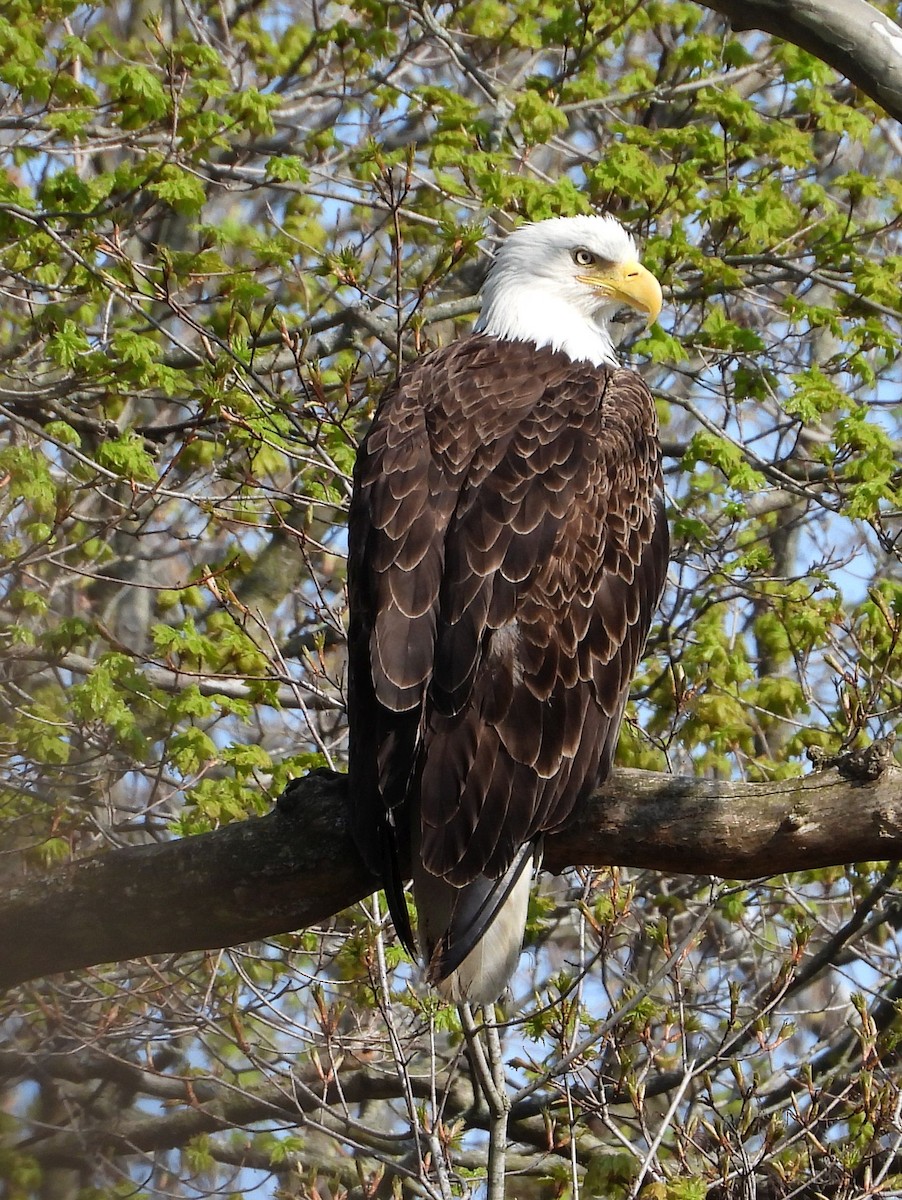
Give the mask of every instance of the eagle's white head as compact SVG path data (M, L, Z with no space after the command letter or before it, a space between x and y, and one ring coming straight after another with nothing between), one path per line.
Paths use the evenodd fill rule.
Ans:
M566 218L554 218L517 228L502 243L483 289L482 307L475 330L504 339L529 342L561 351L573 359L595 364L618 363L609 326L614 314L626 305L644 314L650 324L657 318L663 303L660 285L653 275L638 263L636 246L630 234L612 216L581 216Z

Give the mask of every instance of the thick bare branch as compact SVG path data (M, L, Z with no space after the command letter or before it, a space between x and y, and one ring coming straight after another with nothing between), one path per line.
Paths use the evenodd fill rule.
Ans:
M81 861L8 890L0 899L0 985L7 986L54 972L145 955L222 947L298 929L324 920L371 892L378 884L364 869L348 833L345 776L316 772L294 782L271 814L210 833L165 844L126 848ZM591 799L576 824L545 842L545 866L556 872L574 864L621 864L673 872L747 878L850 862L902 856L902 770L883 759L876 778L857 778L831 768L800 779L754 784L693 779L622 769Z
M756 29L789 41L828 63L883 107L892 116L902 122L902 27L864 0L763 0L701 0L704 6L726 16L736 31Z

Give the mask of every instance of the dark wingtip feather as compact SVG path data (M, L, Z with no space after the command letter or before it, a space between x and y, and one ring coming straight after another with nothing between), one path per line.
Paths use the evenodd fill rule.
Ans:
M387 820L382 828L383 854L383 861L386 865L383 875L383 885L391 917L398 937L410 956L417 957L416 941L410 921L397 845L397 839Z

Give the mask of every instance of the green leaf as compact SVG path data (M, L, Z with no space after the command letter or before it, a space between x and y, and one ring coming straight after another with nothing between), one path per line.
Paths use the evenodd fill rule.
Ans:
M169 741L167 749L171 762L184 774L193 774L210 762L217 760L218 756L216 745L208 734L194 726L177 732Z
M148 184L148 189L176 211L188 215L195 215L200 212L206 200L205 185L197 175L185 169L168 163L161 170L157 179Z
M48 351L53 360L63 367L68 368L74 367L85 354L91 349L89 341L82 330L78 327L74 321L67 319L61 328L48 339Z
M269 158L266 163L266 173L273 181L292 182L308 182L310 175L309 171L302 159L295 156L284 155Z
M102 442L96 451L96 460L100 466L124 478L140 482L151 482L157 478L155 463L145 448L143 439L132 431L126 431L117 438Z
M267 136L272 134L275 129L272 113L279 107L280 98L273 94L264 94L254 88L248 88L229 97L226 103L227 110L240 125L249 132L257 136Z
M135 129L163 118L170 112L171 100L159 77L147 67L138 63L129 63L105 68L98 70L99 77L107 83L120 124L126 129Z

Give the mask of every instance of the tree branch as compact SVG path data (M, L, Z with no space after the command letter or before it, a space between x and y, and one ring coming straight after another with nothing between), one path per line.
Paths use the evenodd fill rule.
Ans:
M319 771L292 782L272 813L210 833L165 843L120 849L83 860L0 892L0 986L8 986L51 973L152 954L219 948L299 929L324 920L373 891L379 884L364 868L348 832L346 776ZM628 865L670 872L748 878L857 861L902 857L902 774L885 743L877 743L868 759L842 760L839 767L796 779L757 784L700 780L632 770L617 771L569 828L546 839L544 865L555 873L571 865Z
M316 1114L339 1135L347 1132L342 1115L343 1106L371 1101L397 1099L404 1088L397 1074L373 1071L366 1067L343 1071L339 1082L333 1077L325 1081L315 1066L297 1070L292 1077L290 1090L273 1082L254 1089L239 1090L205 1078L169 1079L174 1089L181 1087L181 1094L170 1098L174 1109L161 1115L141 1115L125 1112L120 1123L111 1120L73 1132L63 1131L30 1140L25 1151L44 1166L82 1166L87 1148L96 1153L116 1151L153 1153L183 1145L193 1137L267 1120L283 1121L293 1126L304 1125L304 1115ZM458 1114L472 1108L473 1094L464 1075L454 1077L438 1076L435 1084L445 1092L448 1111ZM417 1099L425 1100L430 1097L433 1084L427 1076L414 1076L409 1082ZM178 1100L186 1107L174 1108Z
M293 710L301 709L327 711L338 709L341 705L339 698L313 691L309 684L282 676L271 674L265 678L238 677L222 674L212 674L186 669L174 669L150 663L135 662L135 672L150 686L171 694L178 694L193 685L202 695L254 700L258 699L258 690L254 685L271 685L274 681L280 684L270 699L282 709ZM96 660L71 652L56 656L31 646L4 648L5 660L31 661L82 676L90 676L97 667Z
M745 0L699 0L704 6L727 17L735 31L755 29L789 41L826 62L878 103L892 116L902 122L902 28L865 0Z

